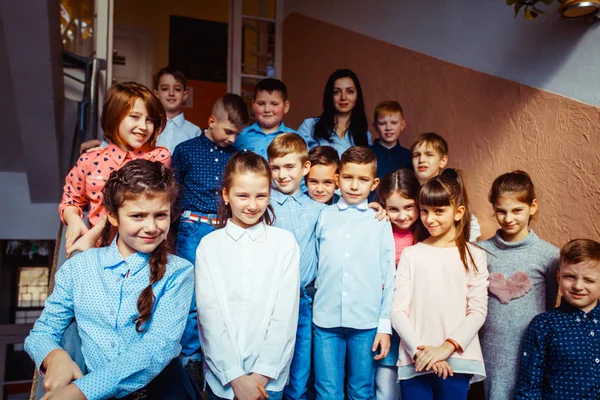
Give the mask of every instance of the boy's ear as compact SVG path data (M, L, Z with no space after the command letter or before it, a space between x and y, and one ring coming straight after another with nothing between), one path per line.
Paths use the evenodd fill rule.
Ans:
M290 101L288 100L287 99L284 103L284 115L288 113L290 109Z
M182 104L186 102L189 96L189 91L188 89L184 89L182 99Z
M441 169L445 168L448 162L448 155L444 155L440 160L440 169Z
M379 178L375 178L372 185L371 190L371 192L375 190L378 186L380 182L380 179Z
M115 227L118 227L118 220L115 216L110 213L107 212L107 218L110 224Z
M211 115L208 120L208 125L211 129L217 121L216 117L212 115Z
M336 173L334 176L334 182L337 188L339 188L339 173Z
M308 159L303 165L302 168L302 175L304 176L308 175L309 172L311 167L311 163Z
M403 119L401 125L400 130L401 132L406 128L407 122L405 119Z

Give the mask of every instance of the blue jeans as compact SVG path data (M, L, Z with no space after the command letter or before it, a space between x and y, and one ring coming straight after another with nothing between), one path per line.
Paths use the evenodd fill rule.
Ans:
M177 250L177 255L187 260L195 265L196 254L196 250L202 238L216 229L208 224L193 220L182 216L180 220L176 242ZM180 342L182 346L181 352L183 357L184 364L191 359L198 359L200 354L200 347L198 327L195 291L194 291L185 329Z
M294 353L290 369L290 375L288 384L284 387L284 399L289 400L306 400L307 386L311 368L312 340L312 298L306 294L305 289L301 289L299 305L299 315Z
M375 398L374 387L374 375L376 364L373 358L376 354L371 351L377 328L363 330L342 327L336 328L322 328L314 325L314 360L315 386L317 394L317 400L344 400L344 392L345 364L347 357L348 365L348 372L346 393L348 400L371 400Z
M266 391L269 396L269 400L282 400L283 398L283 391L278 392ZM207 383L206 387L209 397L210 400L228 400L215 395L209 385Z
M445 380L435 374L431 373L432 374L420 375L407 380L400 381L402 397L404 399L435 400L466 400L468 393L470 380L472 376L471 374L454 374L454 376L448 376Z

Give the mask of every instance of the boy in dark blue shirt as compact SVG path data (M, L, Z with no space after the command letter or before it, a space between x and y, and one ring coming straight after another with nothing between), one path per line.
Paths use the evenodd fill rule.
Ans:
M412 159L410 150L405 148L400 145L398 140L406 126L406 122L402 108L398 102L394 101L384 101L375 108L373 125L379 136L373 144L372 149L376 156L378 168L377 173L377 177L381 179L386 173L402 168L413 169Z
M172 167L181 191L177 206L184 212L180 219L176 243L177 249L176 254L194 264L198 245L203 237L214 230L218 222L217 214L219 207L219 191L221 187L224 170L228 161L236 151L232 145L239 133L249 122L249 114L244 100L238 95L226 94L215 102L208 123L208 127L201 136L190 139L177 146L172 158ZM181 340L182 350L182 362L185 366L188 361L198 361L200 346L198 333L196 303L194 295L186 327Z
M514 399L542 399L546 400L561 399L598 399L600 395L600 307L598 303L600 296L600 243L587 239L578 239L568 242L560 251L559 286L563 298L559 307L536 316L529 325L522 350L519 377Z

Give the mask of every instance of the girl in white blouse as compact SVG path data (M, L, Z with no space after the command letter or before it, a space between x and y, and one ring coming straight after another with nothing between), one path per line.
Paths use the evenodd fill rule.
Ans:
M205 378L211 399L232 399L245 400L266 399L275 400L282 399L284 386L287 382L293 352L298 314L299 292L299 249L294 237L290 232L271 226L274 217L269 204L271 177L269 166L263 158L250 151L234 155L226 166L222 189L223 202L220 212L223 228L213 232L203 238L197 250L195 268L196 294L201 345L204 353Z

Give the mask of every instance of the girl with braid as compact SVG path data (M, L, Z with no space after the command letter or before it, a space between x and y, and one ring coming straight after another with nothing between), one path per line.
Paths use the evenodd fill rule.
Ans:
M184 330L194 288L193 267L189 262L170 254L168 235L174 201L177 195L177 187L171 171L159 162L138 159L130 162L111 174L103 190L103 203L109 222L104 229L104 247L90 249L69 259L56 273L54 291L48 298L43 312L25 342L25 348L44 377L45 400L134 398L157 399L196 399L198 395L177 358L180 352L180 339ZM83 371L60 346L61 336L74 318L78 321L77 331L81 339L85 367ZM111 228L117 232L116 237L108 243Z

